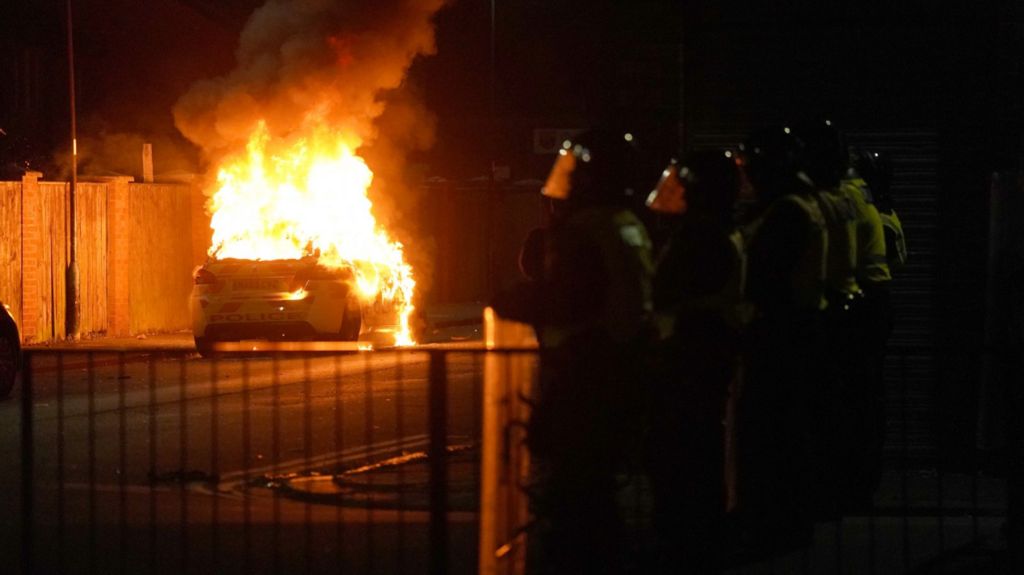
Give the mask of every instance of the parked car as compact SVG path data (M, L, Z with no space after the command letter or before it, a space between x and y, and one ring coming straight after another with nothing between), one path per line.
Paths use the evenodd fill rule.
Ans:
M0 302L0 399L8 397L15 383L20 370L22 361L21 354L20 336L17 324L6 305Z
M190 304L194 338L197 350L207 356L216 342L250 340L281 340L286 341L319 340L369 341L378 344L392 344L400 322L397 306L378 297L374 301L366 302L358 295L354 273L350 268L330 269L318 264L313 257L300 260L280 260L260 261L235 259L211 260L195 269Z

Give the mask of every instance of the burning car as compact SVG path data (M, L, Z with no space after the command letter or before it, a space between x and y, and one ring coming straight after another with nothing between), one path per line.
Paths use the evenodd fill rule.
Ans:
M214 342L250 339L302 340L317 339L363 340L376 345L409 345L413 343L409 326L415 283L401 246L375 219L367 192L374 174L340 134L320 128L301 141L272 141L266 123L259 122L243 154L224 160L208 203L212 235L207 263L194 270L191 303L193 331L198 350L208 352Z
M190 302L193 330L197 350L204 355L210 353L215 342L256 339L277 340L323 340L366 341L378 345L395 344L402 327L401 301L385 299L380 292L368 299L360 289L354 267L328 268L312 256L300 259L278 260L211 259L194 271Z
M383 95L401 87L414 57L434 53L433 16L446 2L433 0L427 2L361 3L359 10L337 2L281 2L253 12L236 50L237 64L230 72L194 83L173 107L175 126L202 151L206 173L197 180L206 196L205 211L210 218L209 261L197 271L192 303L197 342L202 346L215 339L253 336L354 338L359 308L358 337L387 332L397 310L399 329L394 331L391 345L413 345L409 323L417 296L413 269L405 257L403 241L416 241L402 199L407 187L406 153L422 147L430 114L402 114L396 130L416 137L391 135L389 127L379 123L389 102ZM374 168L383 176L374 184ZM373 199L388 199L374 207Z

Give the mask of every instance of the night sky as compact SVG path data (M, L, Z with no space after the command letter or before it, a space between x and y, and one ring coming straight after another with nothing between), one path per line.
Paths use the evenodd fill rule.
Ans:
M496 2L492 29L490 2L462 0L450 3L437 17L437 55L416 61L406 83L421 95L428 108L441 119L439 133L444 143L424 160L438 163L437 172L468 175L485 168L493 155L514 154L523 142L505 141L491 121L495 116L540 127L577 127L609 113L609 92L622 54L632 42L626 36L638 32L621 26L645 17L642 4L630 3L628 11L586 2ZM239 32L258 1L155 0L143 3L126 0L75 0L74 17L77 98L80 139L135 135L177 146L170 111L175 101L197 80L222 74L232 68ZM35 63L39 91L10 84L5 87L1 117L9 132L32 133L34 151L60 149L67 132L67 81L63 1L31 0L19 3L5 3L3 17L4 77L19 77L18 67L28 60ZM671 47L677 18L648 19L659 25L652 38L658 45ZM93 160L95 170L116 172L126 167L113 150L102 159ZM174 151L174 169L188 169L197 159L186 150ZM529 142L531 125L523 125L526 136L511 136ZM653 28L633 22L647 36ZM658 14L670 10L671 3L661 3ZM27 91L31 101L18 107ZM492 30L495 56L492 64Z
M941 344L978 342L983 331L989 184L992 171L1024 169L1024 3L1015 0L935 2L931 0L796 1L763 3L654 0L621 1L456 0L436 14L436 54L416 59L400 89L381 96L395 103L378 121L394 145L405 113L422 114L434 132L408 148L408 175L486 181L491 164L507 167L511 181L544 178L552 156L534 151L535 129L580 129L613 119L633 127L654 166L694 147L733 144L754 127L808 115L829 116L856 136L893 149L900 171L896 180L906 192L907 220L921 258L915 282L902 293L922 314L920 331ZM206 171L210 162L175 127L172 108L197 81L223 75L233 69L239 36L258 0L74 0L81 171L85 176L140 175L140 144L153 142L157 177ZM0 179L17 179L28 162L50 179L66 178L69 131L63 0L7 0L0 4L0 129ZM943 366L951 382L974 368ZM350 3L358 10L376 6L370 1ZM950 406L971 399L953 393Z
M900 2L797 2L771 8L721 7L716 2L671 2L495 1L493 69L491 58L492 2L458 0L437 15L437 55L417 60L406 81L438 119L437 144L418 158L437 174L469 177L486 171L491 159L513 166L517 176L533 176L543 162L530 156L533 128L578 128L611 117L633 121L659 155L672 154L689 132L745 128L808 111L833 115L852 127L915 127L991 134L992 142L981 142L1008 163L1021 120L1020 71L1021 8L1012 2L946 4L905 0ZM131 170L117 150L145 139L154 141L165 171L201 169L199 156L175 131L170 108L194 81L230 71L240 31L258 0L157 0L75 0L74 7L80 139L106 139L103 157L90 160L97 173ZM52 0L3 3L3 83L0 118L9 134L28 135L36 155L61 148L67 132L64 3ZM17 71L33 61L35 79Z

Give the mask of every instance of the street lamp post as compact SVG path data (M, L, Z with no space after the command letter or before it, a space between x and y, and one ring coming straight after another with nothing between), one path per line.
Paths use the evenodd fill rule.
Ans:
M490 0L490 33L489 38L490 46L489 113L488 128L490 133L488 183L486 208L488 225L485 231L486 261L486 290L490 298L498 287L497 274L495 239L495 231L498 220L496 212L497 187L495 178L497 134L498 130L496 114L496 39L495 32L496 4L495 0Z
M77 155L77 140L74 50L71 0L66 0L67 51L70 113L71 147L71 176L68 207L69 213L69 252L65 285L66 291L65 324L67 337L77 339L79 335L80 302L78 284L79 278L77 260L76 221Z

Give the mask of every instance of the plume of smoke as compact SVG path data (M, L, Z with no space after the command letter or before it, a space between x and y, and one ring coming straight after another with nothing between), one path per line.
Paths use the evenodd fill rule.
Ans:
M435 52L433 16L447 0L378 0L371 2L332 0L271 0L253 13L242 32L236 53L237 67L227 75L197 83L179 100L174 109L175 122L180 131L203 150L211 161L242 149L258 119L265 120L272 138L285 140L311 123L326 124L357 139L356 144L370 144L377 136L375 121L386 109L381 93L399 88L414 57Z
M97 118L91 118L83 122L84 128L78 140L78 172L80 177L85 178L100 176L127 175L135 177L137 181L142 181L142 153L144 144L151 144L153 148L154 168L157 179L175 175L187 174L193 171L196 164L195 152L180 136L158 133L142 134L131 132L118 131ZM70 179L71 171L70 154L59 154L54 157L54 173L47 173L47 177L58 179Z
M407 245L414 245L415 249L406 251L406 258L416 271L417 284L421 293L430 289L432 282L432 264L437 254L429 232L420 232L421 214L430 213L422 204L432 199L424 196L423 189L419 184L419 174L408 168L407 157L410 152L429 149L435 141L436 117L424 105L415 87L409 84L384 95L385 111L376 121L377 133L372 143L359 151L375 174L370 194L375 216L393 235Z
M270 0L252 14L242 32L236 52L237 67L224 76L197 82L179 99L173 110L175 123L181 133L201 149L209 165L215 168L223 158L242 152L258 120L265 120L271 139L286 147L312 125L325 125L345 135L375 173L371 194L376 218L399 240L418 249L409 252L421 290L430 284L432 252L417 230L417 222L404 219L403 214L414 213L419 200L405 167L409 151L428 149L434 142L435 116L426 109L414 88L404 83L408 69L416 57L435 53L433 15L450 0Z

